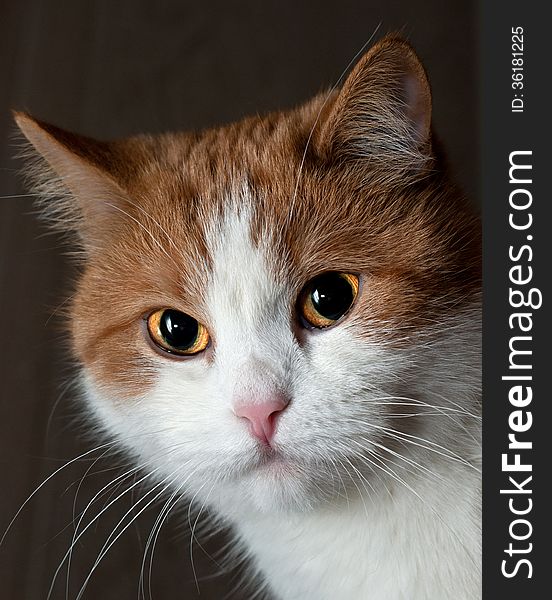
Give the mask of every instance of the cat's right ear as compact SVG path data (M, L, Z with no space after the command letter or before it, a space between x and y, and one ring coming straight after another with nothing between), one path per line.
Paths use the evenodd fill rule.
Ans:
M384 38L374 45L360 60L353 69L339 92L335 94L322 119L318 141L320 150L323 155L347 162L354 161L358 164L368 163L379 173L385 170L390 176L394 174L404 177L410 174L417 176L427 168L432 159L431 138L431 116L432 106L430 86L425 70L413 49L406 41L392 35Z
M119 215L127 202L126 195L113 174L113 163L117 161L110 144L68 132L20 112L14 112L14 118L19 128L30 144L21 153L28 166L25 172L32 191L36 194L45 217L55 229L77 234L86 252L91 253L103 245L110 234L115 221L114 217Z

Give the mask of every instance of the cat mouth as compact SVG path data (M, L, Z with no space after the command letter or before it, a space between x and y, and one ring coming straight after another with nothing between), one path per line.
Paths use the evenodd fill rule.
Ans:
M265 474L278 477L300 476L301 472L300 465L280 450L271 446L263 446L258 452L257 460L253 466L252 471L261 474Z
M277 449L273 446L268 444L259 444L258 446L257 453L260 466L273 464L275 462L282 461L283 457L282 452Z
M259 444L255 451L255 455L250 464L250 471L259 473L269 471L273 472L277 471L284 472L288 472L291 466L291 462L287 456L279 449L267 444Z

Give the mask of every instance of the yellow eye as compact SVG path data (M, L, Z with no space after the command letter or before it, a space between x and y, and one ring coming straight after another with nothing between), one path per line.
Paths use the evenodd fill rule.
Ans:
M148 333L155 344L168 353L184 356L195 355L206 349L210 340L208 330L194 318L180 311L172 309L161 309L151 314L147 320Z
M359 291L359 279L357 275L335 272L327 272L316 277L308 283L301 294L299 306L301 315L308 324L316 328L323 328L331 326L344 316L353 306Z

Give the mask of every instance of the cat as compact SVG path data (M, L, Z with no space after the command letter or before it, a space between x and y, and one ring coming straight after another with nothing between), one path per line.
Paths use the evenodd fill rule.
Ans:
M476 211L453 183L431 124L431 92L426 72L410 44L396 36L386 36L363 55L340 88L318 95L294 110L252 117L220 128L102 142L68 132L19 112L14 116L33 153L28 174L51 226L67 233L83 264L70 311L71 344L81 368L81 388L93 422L147 468L158 489L184 492L232 530L257 579L257 591L277 600L472 600L480 597L480 276L480 222Z

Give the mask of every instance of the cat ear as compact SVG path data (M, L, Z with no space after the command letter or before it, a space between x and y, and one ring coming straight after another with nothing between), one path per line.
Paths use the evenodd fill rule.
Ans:
M323 153L338 158L363 159L385 164L386 168L419 171L426 166L431 154L431 92L427 76L421 63L414 51L408 43L396 37L386 37L369 50L356 65L338 94L321 128L320 141Z
M74 134L33 118L25 113L15 112L14 117L19 128L32 146L30 152L24 151L22 156L28 159L27 175L33 192L37 195L45 216L55 229L78 234L86 251L91 252L102 244L111 232L115 217L120 213L125 202L125 193L116 180L113 168L115 157L109 143Z

